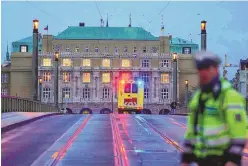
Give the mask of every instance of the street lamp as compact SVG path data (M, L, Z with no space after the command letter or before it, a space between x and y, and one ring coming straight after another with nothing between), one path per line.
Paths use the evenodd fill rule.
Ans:
M54 70L55 68L54 72L55 70L54 75L55 76L54 83L54 90L55 88L54 93L54 102L56 107L58 108L58 90L59 74L58 70L59 56L59 52L56 51L55 53L54 62ZM63 96L62 97L63 99Z
M188 93L188 80L185 80L185 90L186 88L185 97L185 104L187 107L188 103L188 96L189 98Z
M176 62L177 60L177 53L173 53L173 62Z
M34 21L33 19L33 43L32 60L32 88L31 86L32 92L32 96L33 100L38 100L38 26L39 22L36 18Z
M55 54L55 61L59 62L58 61L59 57L59 52L56 51Z
M207 47L207 38L206 27L206 23L208 23L204 20L202 21L201 22L201 49L202 51L206 51Z
M40 101L41 103L42 93L42 82L43 82L42 78L39 78L39 91L40 97Z
M33 33L38 33L38 30L39 20L35 19L34 21L33 19Z

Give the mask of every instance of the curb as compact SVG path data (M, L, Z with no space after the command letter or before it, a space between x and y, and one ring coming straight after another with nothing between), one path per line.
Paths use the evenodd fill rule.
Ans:
M49 114L43 115L37 117L26 120L12 124L1 128L1 134L2 134L4 133L12 130L25 125L40 119L47 117L56 115L60 115L62 113L53 113Z
M171 115L175 115L184 116L188 116L190 114L185 114L187 113L183 114L169 114Z

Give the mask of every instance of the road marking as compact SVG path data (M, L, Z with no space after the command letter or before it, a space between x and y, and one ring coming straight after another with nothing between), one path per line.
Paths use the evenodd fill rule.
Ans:
M63 158L68 150L69 149L76 138L84 128L91 117L93 115L91 115L87 116L87 117L80 126L73 134L63 147L59 150L58 154L54 160L52 160L51 166L53 166L57 165L59 161Z
M73 125L60 136L52 145L37 158L31 165L32 166L40 166L39 162L43 160L44 156L49 152L47 151L53 151L51 150L53 146L57 144L66 134L72 130L73 130L74 127L79 124L82 123L81 121L86 118L84 116L82 117ZM46 159L48 160L49 163L50 161L50 159Z
M178 143L175 141L171 139L158 130L156 127L142 117L137 117L137 119L138 119L145 123L158 134L169 144L171 145L178 150L182 152L183 152L182 146L181 148Z
M111 114L110 117L112 129L112 134L114 143L114 147L115 151L114 152L116 153L117 157L115 160L115 166L129 166L128 160L125 148L121 137L118 129L118 125L117 124L115 115Z

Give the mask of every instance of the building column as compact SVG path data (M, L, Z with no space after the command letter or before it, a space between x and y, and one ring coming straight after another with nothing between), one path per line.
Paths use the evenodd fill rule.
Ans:
M94 71L93 74L93 85L92 90L93 88L92 93L92 99L95 101L100 101L100 96L99 92L100 88L100 72Z
M81 81L80 72L78 71L76 72L72 72L73 74L73 83L72 87L73 91L72 97L73 95L73 102L80 102L80 98L81 94L80 96L81 87L80 84L81 86Z
M158 79L159 75L158 72L152 72L152 76L151 79L152 77L151 84L151 100L149 100L153 103L157 101L158 101L158 91L157 93L158 85Z

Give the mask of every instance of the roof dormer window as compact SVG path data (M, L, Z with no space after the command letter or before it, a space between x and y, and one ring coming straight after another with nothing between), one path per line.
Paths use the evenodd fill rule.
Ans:
M20 45L20 52L28 52L28 45Z

